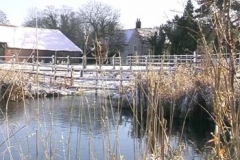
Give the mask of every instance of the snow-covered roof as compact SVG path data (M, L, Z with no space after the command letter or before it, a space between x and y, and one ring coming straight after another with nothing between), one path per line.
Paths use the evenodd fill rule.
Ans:
M140 40L144 42L148 42L148 38L150 38L155 35L156 32L158 32L158 29L154 28L138 28L134 29L130 29L124 30L126 38L126 44L128 44L134 32L137 31L137 33L139 36Z
M155 35L156 31L157 32L159 31L155 28L139 28L137 29L140 39L143 41L148 41L148 38L150 38Z
M28 49L37 49L41 50L58 51L77 51L81 52L82 50L78 47L61 32L62 31L51 29L34 28L26 27L6 26L0 26L0 42L5 43L6 43L9 48Z

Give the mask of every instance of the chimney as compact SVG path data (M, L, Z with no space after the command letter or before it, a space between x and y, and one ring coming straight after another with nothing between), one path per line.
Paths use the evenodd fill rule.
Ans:
M141 23L140 19L137 19L136 24L136 28L141 28Z

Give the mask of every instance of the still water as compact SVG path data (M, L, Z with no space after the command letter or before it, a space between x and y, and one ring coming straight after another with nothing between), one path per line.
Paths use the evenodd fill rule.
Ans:
M87 160L94 159L98 160L113 159L122 156L126 160L137 160L142 158L145 149L144 136L140 136L136 132L132 114L126 110L120 113L115 109L106 106L103 97L100 96L96 97L90 94L85 96L69 97L48 98L36 100L27 100L24 102L19 102L1 103L0 118L0 159L47 159L54 159L58 160L65 159L73 160L78 159ZM180 137L186 146L184 153L184 159L204 159L204 154L198 152L198 148L202 148L208 139L209 131L205 131L205 126L194 125L183 130L180 124L176 124L173 128L170 139L173 148L178 146ZM182 131L182 136L180 136Z

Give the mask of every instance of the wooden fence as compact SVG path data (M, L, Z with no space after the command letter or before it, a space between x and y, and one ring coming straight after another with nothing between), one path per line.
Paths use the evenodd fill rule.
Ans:
M146 55L142 56L128 56L126 59L126 64L131 65L153 65L158 66L162 65L167 66L173 66L181 64L185 64L188 63L197 65L197 64L201 62L201 56L193 55Z
M133 56L129 56L125 57L126 61L123 62L121 57L109 57L107 63L103 65L123 65L134 66L138 65L143 66L150 65L161 66L159 65L168 66L174 66L180 64L184 64L188 63L196 65L202 62L206 57L203 55L198 55L195 54L191 55L151 55ZM27 62L32 63L36 63L37 61L41 63L60 64L70 65L71 64L76 64L81 65L83 61L83 57L69 57L71 56L62 57L51 55L53 56L41 56L37 57L33 55L31 56L18 56L12 55L14 56L0 56L1 63L5 63L4 59L7 57L9 58L7 59L11 59L11 62L15 63L19 62L19 59L23 59ZM95 58L91 57L87 57L87 61L90 61L89 65L90 64L94 64L94 62ZM220 55L214 55L214 54L207 58L218 59ZM239 54L237 54L236 57L236 61L239 62ZM228 56L226 55L222 55L222 57L228 58Z
M148 67L142 66L135 66L131 68L128 66L101 66L91 65L84 69L81 65L69 65L55 64L35 63L31 63L24 62L20 63L16 63L0 64L0 69L20 71L27 74L32 75L34 82L42 82L50 85L55 85L61 81L61 85L64 86L75 87L83 89L93 89L97 92L98 89L105 90L121 90L122 86L123 86L123 82L134 82L135 79L133 75L136 73L149 71ZM112 82L116 83L115 87L104 83L106 82ZM158 71L160 67L154 69ZM90 80L92 82L90 86L89 84ZM126 76L123 75L128 75Z
M13 65L17 69L29 74L36 74L43 77L50 79L50 83L54 83L59 78L64 79L69 82L63 82L71 86L76 86L77 82L90 81L95 82L93 87L86 85L81 87L84 89L107 89L112 90L118 88L113 88L105 86L99 85L103 82L108 81L114 81L119 83L120 89L123 82L126 81L133 81L133 78L127 78L123 77L123 74L134 74L138 72L147 72L150 70L155 70L159 71L161 69L170 72L174 71L174 67L179 64L183 64L187 63L195 66L201 63L203 60L202 56L192 55L168 55L150 56L146 55L144 56L131 56L127 57L126 64L128 65L123 65L121 61L121 57L115 57L109 58L111 64L101 66L93 65L87 65L87 68L83 68L82 63L74 64L71 63L71 59L76 58L82 61L82 57L54 57L56 56L48 57L37 57L42 60L47 59L50 59L49 63L44 63L44 61L37 61L36 57L20 57L26 60L23 62L18 62L18 57L12 56L11 62L4 62L4 61L0 64L1 68L10 69ZM119 76L118 78L114 77L101 77L102 72L107 75L114 72L117 72ZM239 62L239 55L235 59L238 64ZM89 72L90 73L95 76L91 77L87 76ZM217 59L214 55L210 58Z

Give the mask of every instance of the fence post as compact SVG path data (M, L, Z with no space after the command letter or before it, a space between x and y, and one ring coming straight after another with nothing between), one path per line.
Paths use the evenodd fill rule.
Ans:
M67 74L65 74L64 83L64 87L68 86L67 85Z
M32 71L34 71L35 56L33 54L31 58L32 58Z
M87 64L87 62L86 55L83 55L82 58L82 68L85 69Z
M14 65L16 61L16 56L14 54L12 57L13 61L12 62Z
M122 59L120 55L119 60L119 64L121 68L122 66Z
M83 77L83 70L85 69L81 69L79 70L80 74L80 77Z
M96 65L96 76L95 89L95 95L97 95L97 92L98 88L97 90L98 82L98 67Z
M49 83L51 87L52 85L52 76L50 76L50 80Z
M32 63L35 63L35 56L33 54L31 57L32 59Z
M51 64L52 72L54 71L54 66L55 65Z
M52 55L52 64L55 64L55 57L56 56Z
M162 66L161 65L163 64L162 59L163 59L163 55L160 55L158 59L157 60L158 65Z
M193 61L195 67L196 65L197 59L197 55L195 50L194 52L194 56Z
M130 56L130 70L132 70L132 56Z
M56 80L56 73L57 69L55 65L54 66L54 80Z
M71 66L71 86L75 85L74 84L74 75L73 77L74 70L74 66Z
M115 56L113 56L112 59L113 69L115 69Z
M146 70L148 70L148 56L145 56L145 58Z
M122 91L123 93L122 86L122 69L124 68L120 67L120 84L119 88L120 98L122 95Z
M40 70L40 62L37 62L37 71L39 74Z
M69 67L70 63L70 58L68 54L67 59L67 67Z
M177 57L178 56L174 55L174 66L177 65L178 61Z
M136 55L136 66L139 66L139 57L140 56Z

